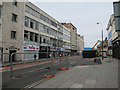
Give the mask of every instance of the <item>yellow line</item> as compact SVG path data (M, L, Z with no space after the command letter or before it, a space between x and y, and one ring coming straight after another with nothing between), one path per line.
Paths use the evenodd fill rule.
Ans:
M39 84L44 82L50 78L48 78L42 81L38 81L30 85L26 86L24 90L27 90Z

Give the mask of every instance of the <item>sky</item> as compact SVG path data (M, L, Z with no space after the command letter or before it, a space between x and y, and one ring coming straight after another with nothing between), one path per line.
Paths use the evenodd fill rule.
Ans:
M77 29L77 33L83 36L84 36L84 41L85 47L93 47L97 40L102 40L102 29L104 33L104 38L107 37L107 29L106 31L107 25L111 14L112 16L113 12L113 2L33 2L35 0L29 0L31 1L36 5L41 9L60 22L71 22ZM96 23L100 22L99 23L99 24Z

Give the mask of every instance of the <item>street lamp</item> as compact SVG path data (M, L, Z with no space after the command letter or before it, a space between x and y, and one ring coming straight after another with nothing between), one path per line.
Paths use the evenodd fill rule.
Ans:
M100 24L102 29L102 61L103 59L103 30L102 23L101 24L100 22L96 24Z

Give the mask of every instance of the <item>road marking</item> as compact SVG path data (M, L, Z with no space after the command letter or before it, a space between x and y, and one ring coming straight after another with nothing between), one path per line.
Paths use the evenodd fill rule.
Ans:
M33 87L38 85L39 84L44 82L50 79L51 78L47 78L43 79L32 84L25 87L24 86L25 89L23 90L27 90Z

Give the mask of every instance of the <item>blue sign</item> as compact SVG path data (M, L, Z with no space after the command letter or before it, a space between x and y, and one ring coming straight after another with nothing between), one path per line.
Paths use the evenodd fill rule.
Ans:
M112 42L112 38L110 41L109 39L108 45L110 46L112 44L111 40Z
M108 39L110 39L112 35L112 30L111 30L108 35Z
M87 47L85 47L84 50L91 50L93 48Z
M57 48L58 51L61 51L61 48Z

